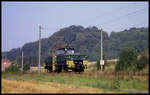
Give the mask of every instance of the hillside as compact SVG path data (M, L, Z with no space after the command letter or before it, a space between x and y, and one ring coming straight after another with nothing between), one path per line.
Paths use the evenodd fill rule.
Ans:
M75 52L80 52L80 53L88 55L90 61L94 61L97 60L100 55L100 33L98 28L94 26L85 28L81 26L77 26L73 25L59 30L49 37L47 38L42 39L41 54L41 61L43 62L46 57L51 54L54 49L56 45L64 45L68 44L73 47L75 48ZM118 32L112 32L109 37L106 31L103 31L104 47L104 53L105 59L110 59L117 58L119 54L121 49L125 47L134 47L138 52L139 53L147 49L148 49L148 28L137 28L133 27L135 28L131 28L128 30L126 30ZM23 45L23 48L12 49L11 51L2 53L2 57L6 56L6 57L12 61L15 60L21 63L21 52L23 49L26 63L32 63L32 65L38 65L35 63L38 63L38 41L35 42L27 43Z

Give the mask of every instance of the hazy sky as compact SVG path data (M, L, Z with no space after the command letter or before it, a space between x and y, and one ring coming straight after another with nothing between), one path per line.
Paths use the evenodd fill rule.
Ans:
M131 28L132 27L148 27L148 2L139 2L135 1L137 2L2 2L2 51L8 51L14 48L21 48L25 43L37 41L39 36L39 32L38 28L39 24L46 28L42 30L42 38L44 38L48 37L60 29L72 25L81 25L84 27L95 26L99 28L100 29L101 28L109 34L113 31L117 31L116 32Z

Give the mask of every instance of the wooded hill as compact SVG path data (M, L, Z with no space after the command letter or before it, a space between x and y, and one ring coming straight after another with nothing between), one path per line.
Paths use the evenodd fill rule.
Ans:
M75 48L75 52L88 55L90 61L93 61L97 60L100 55L100 30L96 27L95 26L84 28L83 26L79 26L73 25L59 30L49 37L41 40L41 61L44 62L45 58L51 55L52 51L54 51L56 45L64 45L69 44L70 46ZM104 29L103 34L104 44L103 42L104 55L105 59L113 59L118 57L121 50L122 49L126 47L133 47L138 51L136 52L140 53L145 50L148 50L148 28L143 28L145 27L139 28L133 27L128 30L126 29L122 31L118 32L111 32L110 37L108 34ZM23 47L24 48L18 48L10 50L12 51L2 53L2 57L6 56L6 57L12 61L16 60L17 61L18 61L20 65L21 61L21 54L22 50L24 51L25 63L32 63L32 65L37 65L38 61L38 41L34 42L32 42L24 44Z

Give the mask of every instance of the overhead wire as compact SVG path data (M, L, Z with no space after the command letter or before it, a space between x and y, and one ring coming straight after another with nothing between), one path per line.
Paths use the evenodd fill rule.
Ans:
M127 15L130 15L134 13L137 13L137 12L141 11L140 14L141 12L145 12L140 10L146 9L144 8L137 11L135 11L131 13L129 13L125 15L115 19L113 19L113 21L112 20L107 23L103 23L103 25L101 24L101 26L106 25L108 26L111 25L112 28L112 25L115 25L113 27L115 26L115 27L118 27L118 24L116 25L116 24L112 24L112 23L116 23L118 21L122 19L122 17L126 16L127 17ZM122 23L120 24L119 25L124 25ZM123 18L123 19L127 19L127 18ZM135 16L136 14L134 14ZM100 25L98 25L99 27ZM132 15L132 16L134 16ZM112 21L112 22L111 21ZM125 25L125 24L124 24Z
M147 8L142 8L142 9L132 12L131 12L127 14L114 19L108 21L101 24L99 25L104 25L112 23L114 21L120 21L118 20L122 19L122 17L127 17L127 16L132 14L135 13L136 13L145 9Z
M134 24L128 24L129 25L133 27L137 27L135 26L140 25L144 23L145 22L147 21L141 21L141 22ZM126 25L126 24L119 24L119 26L114 26L117 27L121 26ZM141 27L142 27L142 26L141 25Z
M129 5L125 7L121 7L117 8L112 11L107 13L108 12L104 12L107 14L118 12L116 10L124 9L132 5L133 4L134 4L136 3L131 3L131 5ZM48 30L51 29L49 30L54 29L59 29L57 28L45 28L44 29ZM97 16L93 18L94 17L90 18L91 20L96 18L102 15L99 15ZM89 17L88 20L86 19L84 20L88 21L89 21ZM83 22L82 20L81 22ZM103 14L104 14L105 13L103 13ZM84 21L84 22L85 22L86 21Z
M132 4L124 7L115 8L113 11L106 13L108 12L101 13L101 14L95 17L89 18L86 19L80 22L80 23L85 22L89 22L89 20L94 20L95 19L96 21L96 18L100 17L102 13L103 15L108 15L112 13L113 13L113 14L117 12L116 10L118 10L122 9L120 10L125 9L133 4L136 4L134 3L130 3ZM102 18L105 16L101 17Z
M120 16L114 19L109 20L103 23L96 25L97 26L101 26L111 24L120 20L121 19L125 19L122 17L127 17L129 15L133 14L138 13L138 12L143 10L147 8L142 8L142 9L134 11L122 16ZM50 30L54 29L54 30L59 28L45 28L43 29ZM109 13L115 13L117 12L116 9L113 11ZM121 7L117 8L117 9L121 9L119 8ZM125 9L125 7L122 8ZM134 2L134 4L135 4L135 3ZM128 4L128 6L129 6L129 5ZM116 12L114 12L114 11L115 11Z
M126 16L127 18L127 16L132 14L137 13L142 10L146 9L147 8L142 8L144 9L137 10L133 12L127 14L116 18L111 20L109 20L103 23L99 24L97 24L97 26L102 25L100 26L105 25L106 25L119 21L121 19L123 19L121 18ZM120 7L118 8L117 8L113 11L109 13L113 13L113 14L117 12L117 13L119 12L115 10L118 9L120 10L120 9L121 8L121 10L123 9L125 9L125 7L122 8ZM135 3L131 3L135 5L136 4L137 6L137 3L133 2ZM105 16L101 17L102 18ZM129 5L128 4L128 6L129 6ZM105 15L106 15L106 14L105 13ZM95 16L95 18L96 18L96 17ZM88 20L87 19L87 21L88 21Z

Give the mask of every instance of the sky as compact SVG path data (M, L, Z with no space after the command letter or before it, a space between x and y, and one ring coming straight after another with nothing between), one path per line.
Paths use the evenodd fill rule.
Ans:
M149 22L148 13L148 9L149 7L148 2L140 2L136 1L128 2L53 2L4 2L4 1L1 3L2 7L2 15L1 19L2 31L2 52L5 51L9 51L14 48L20 48L26 43L38 41L39 37L39 25L41 25L44 29L41 30L41 36L42 38L46 38L50 36L55 32L56 32L65 27L68 27L72 25L82 25L84 28L92 26L97 26L100 30L101 28L109 34L113 31L116 32L122 31L125 29L129 29L132 27L148 27Z

